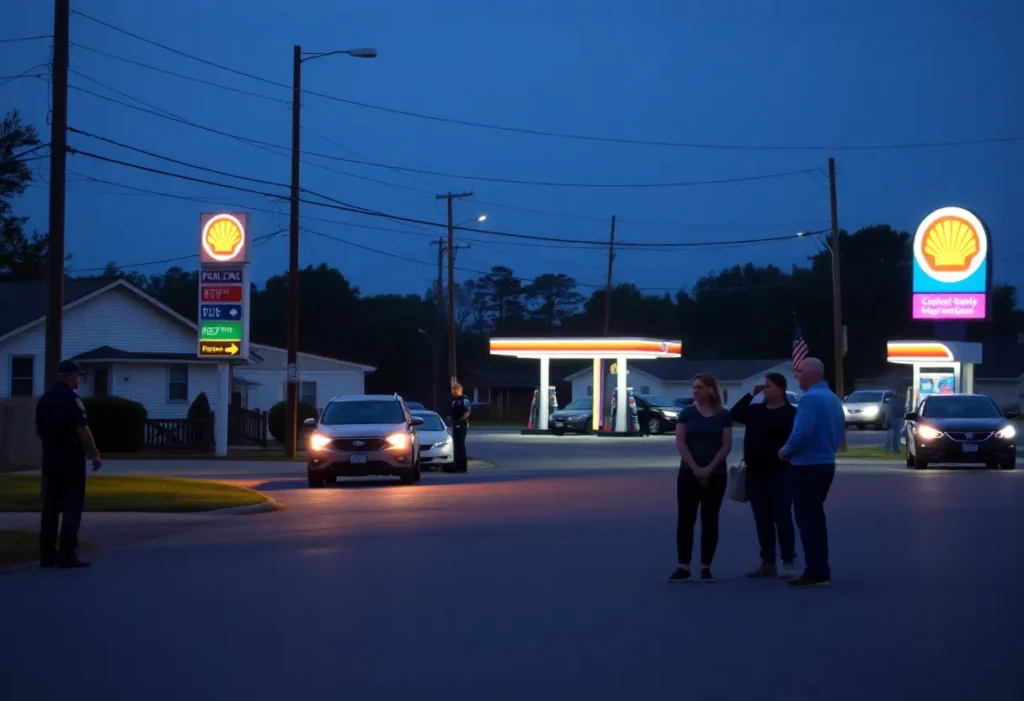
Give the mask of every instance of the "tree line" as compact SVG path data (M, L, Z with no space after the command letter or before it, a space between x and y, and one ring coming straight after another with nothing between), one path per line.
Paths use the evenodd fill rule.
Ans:
M630 282L612 287L609 335L682 339L685 358L788 358L796 319L813 353L829 361L833 358L831 253L826 249L787 269L757 263L758 247L748 248L751 261L704 275L692 288L654 295ZM300 350L378 367L367 380L370 391L398 391L408 396L430 397L432 348L442 360L447 357L448 291L433 286L420 294L363 295L339 269L323 264L300 270ZM517 366L517 360L488 356L489 336L599 336L604 334L606 290L581 293L573 276L553 271L525 281L509 266L495 266L487 273L456 285L454 307L460 369ZM883 224L841 234L843 320L847 328L848 352L844 366L847 378L873 374L885 368L885 341L896 338L932 337L932 325L910 319L912 257L909 234ZM45 276L46 234L25 232L26 218L14 216L12 201L25 190L33 175L20 155L40 145L35 130L10 113L0 124L0 279L40 279ZM121 269L112 261L102 275L123 277L187 318L197 319L198 271L176 266L156 275ZM256 342L285 347L288 279L284 272L252 288L251 337ZM991 321L970 325L972 340L1009 340L1024 331L1024 314L1017 309L1016 288L1000 284L990 296Z

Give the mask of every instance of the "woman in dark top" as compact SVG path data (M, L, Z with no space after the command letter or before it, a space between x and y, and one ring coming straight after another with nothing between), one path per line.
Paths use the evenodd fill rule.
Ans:
M747 394L730 410L732 420L745 425L743 452L746 465L747 495L752 508L760 547L761 564L747 575L751 577L774 577L791 578L795 576L795 533L791 510L792 504L792 491L789 465L779 459L779 452L792 432L796 410L789 402L786 394L787 382L782 374L768 373L763 384L755 387L752 394ZM776 564L776 534L778 538L783 566L780 574ZM755 396L763 392L764 403L752 403Z
M677 566L669 578L669 583L689 581L696 516L699 509L701 517L701 582L714 582L710 568L718 541L719 515L727 484L726 459L732 447L732 432L730 415L723 407L717 383L713 375L702 373L694 377L692 387L694 403L681 412L677 420L675 441L681 460L677 481L678 520L677 525Z

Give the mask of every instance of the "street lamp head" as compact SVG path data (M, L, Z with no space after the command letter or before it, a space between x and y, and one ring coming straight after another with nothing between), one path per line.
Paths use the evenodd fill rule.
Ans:
M377 50L374 48L359 48L346 51L351 57L372 59L377 57Z
M480 214L476 219L476 221L481 222L485 221L487 218L487 214Z

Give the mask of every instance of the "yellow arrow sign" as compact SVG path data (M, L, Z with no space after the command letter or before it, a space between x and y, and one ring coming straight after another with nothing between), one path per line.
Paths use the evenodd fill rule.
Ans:
M235 342L215 341L201 341L199 345L199 356L234 356L240 354L240 348Z

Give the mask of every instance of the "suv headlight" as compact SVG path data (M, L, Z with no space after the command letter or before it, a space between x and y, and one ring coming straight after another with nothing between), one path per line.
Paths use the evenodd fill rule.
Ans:
M329 437L319 433L312 433L309 439L309 447L311 451L321 451L327 448L333 440Z
M408 448L410 444L410 439L408 434L404 433L396 433L386 437L386 441L388 444L389 448L400 449Z
M941 431L929 426L922 425L917 427L916 434L924 440L930 440L938 438L943 435Z
M863 413L866 416L873 416L878 414L879 410L877 406L870 406L864 408Z
M996 432L996 437L1003 439L1013 439L1016 435L1016 430L1013 425L1009 425Z

